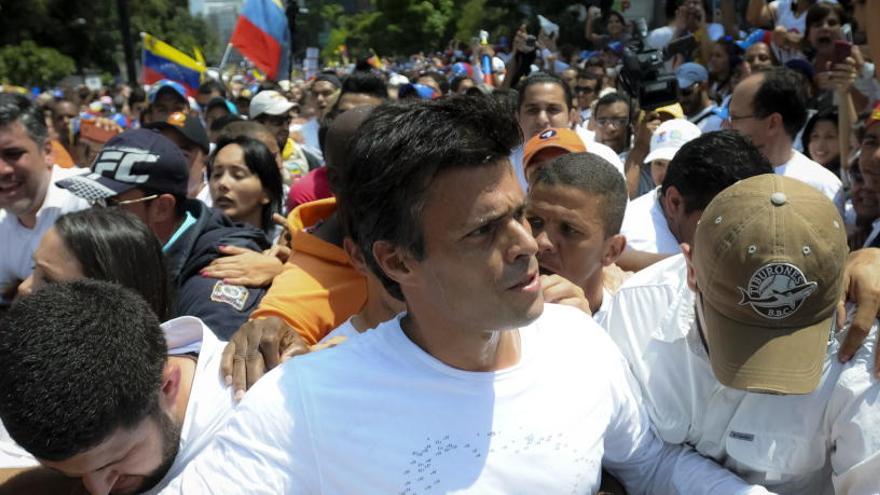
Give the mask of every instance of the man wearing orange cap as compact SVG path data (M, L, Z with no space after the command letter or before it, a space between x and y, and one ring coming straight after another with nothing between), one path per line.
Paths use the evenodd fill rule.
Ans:
M880 102L874 108L866 121L865 130L860 145L859 167L864 178L865 188L874 192L880 200L880 124ZM874 220L872 231L866 240L865 247L880 247L880 219Z
M531 182L531 177L537 169L560 156L572 153L581 153L589 150L581 138L574 130L567 128L549 128L534 136L527 141L524 147L522 164L526 181ZM608 161L623 175L622 164L610 148L599 143L590 143L589 151Z
M877 494L880 463L880 411L876 404L880 384L871 375L877 324L875 319L868 345L861 348L847 366L836 359L847 332L836 333L835 310L843 292L847 249L845 226L833 203L818 190L798 180L768 173L742 180L717 195L703 212L691 245L684 244L684 254L656 264L632 277L617 293L604 326L626 356L647 402L646 406L662 438L671 443L692 445L700 454L714 459L745 479L779 493L818 494L830 493Z

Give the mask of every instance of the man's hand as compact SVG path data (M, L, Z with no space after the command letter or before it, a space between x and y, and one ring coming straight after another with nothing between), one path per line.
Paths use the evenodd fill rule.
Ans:
M221 360L221 374L226 384L233 386L235 400L240 401L248 389L264 374L289 358L310 352L308 344L282 319L275 317L270 317L247 322L233 335L223 352Z
M838 327L843 327L846 317L846 313L844 305L847 300L855 302L857 306L856 311L845 340L838 354L840 362L846 362L850 360L866 338L880 310L880 248L865 248L851 252L847 261L844 278L844 289L846 294L839 304L837 318ZM874 373L880 379L880 354L875 349L875 358ZM880 345L875 347L880 350Z
M200 274L205 277L221 279L229 285L240 285L248 287L264 287L270 285L272 281L282 270L283 264L279 258L273 255L260 253L244 248L233 246L220 246L219 251L226 256L218 257L202 270Z
M553 275L540 275L540 281L545 302L572 306L582 310L588 315L592 315L588 301L585 296L584 291L578 286L561 276L555 274Z
M634 144L634 148L638 148L647 151L650 149L650 142L653 134L662 122L658 113L654 111L649 111L644 116L636 131Z

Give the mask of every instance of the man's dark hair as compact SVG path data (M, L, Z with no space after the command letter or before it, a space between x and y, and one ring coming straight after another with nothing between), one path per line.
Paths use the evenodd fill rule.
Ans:
M130 429L146 418L161 413L159 399L167 347L158 319L144 300L130 290L109 282L85 279L73 282L51 284L14 304L0 322L0 418L13 439L39 460L62 461L98 445L119 429Z
M218 118L213 121L210 127L210 132L216 132L221 131L227 127L230 124L234 122L239 122L244 120L241 116L234 114L229 114L225 115Z
M518 93L517 108L518 112L524 103L526 90L531 86L537 84L549 83L558 85L564 91L564 99L569 110L573 108L574 102L572 90L558 75L542 72L536 72L520 80L516 88Z
M578 80L582 79L587 80L597 81L595 92L598 95L602 88L603 79L596 74L589 71L585 69L581 69L578 73L577 78Z
M425 255L422 221L422 212L430 185L437 176L454 169L485 167L507 159L511 150L523 142L520 127L514 118L491 97L452 96L443 99L402 104L385 104L374 109L359 128L347 159L351 162L342 169L339 180L341 188L337 198L346 230L362 252L370 269L379 277L390 294L400 300L404 300L400 286L384 274L372 254L373 243L385 240L408 251L418 259Z
M86 278L115 282L140 294L148 303L159 319L163 321L172 317L173 307L173 290L161 244L150 228L134 215L118 208L91 208L60 216L53 226L67 249L78 262Z
M764 118L774 113L780 114L786 134L793 140L804 125L807 117L807 99L801 79L798 73L785 67L773 67L765 71L761 72L763 79L754 96L752 107L755 117Z
M209 174L213 173L214 162L220 150L229 145L237 145L241 148L245 165L260 180L261 186L269 198L269 203L262 206L261 217L261 225L255 226L268 235L274 230L275 225L273 219L273 214L282 212L282 178L274 157L266 145L259 140L251 137L241 135L232 137L225 136L218 139L215 149L210 157Z
M705 209L714 197L723 190L740 180L767 173L773 173L773 168L767 159L751 142L748 138L735 131L729 129L705 134L687 143L680 148L668 165L667 172L661 187L661 193L665 194L669 188L674 186L684 198L686 214Z
M218 92L221 97L226 98L227 94L226 87L220 82L216 80L212 79L208 79L198 87L198 93L206 95L210 94L214 92Z
M631 123L633 112L633 103L631 99L619 92L614 92L605 95L598 99L595 104L595 108L593 112L593 118L596 118L600 108L612 105L616 103L623 103L627 105L628 111L628 117Z
M343 80L340 95L340 99L343 94L349 93L366 94L382 99L383 101L388 99L388 93L387 86L384 80L380 77L368 72L354 72Z
M450 83L450 88L453 93L457 93L462 83L466 80L470 79L468 76L464 75L462 76L457 76L453 78Z
M605 238L618 234L622 224L628 198L625 180L619 171L606 160L593 153L584 152L567 154L557 158L550 163L537 169L534 174L532 188L541 185L574 187L586 193L599 198L599 215L601 219Z
M0 127L4 127L9 126L18 121L24 126L31 140L35 142L39 148L43 146L48 136L48 130L43 112L40 108L23 95L11 93L0 93Z

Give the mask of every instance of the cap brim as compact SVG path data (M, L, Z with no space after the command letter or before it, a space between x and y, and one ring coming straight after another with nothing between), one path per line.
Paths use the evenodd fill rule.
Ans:
M678 150L677 148L661 148L654 151L650 152L647 156L643 162L647 164L655 160L667 160L671 161L674 157Z
M282 103L278 105L274 105L270 108L263 111L262 114L272 115L274 116L283 114L289 111L295 105L291 101L286 103Z
M688 79L677 78L677 82L679 86L679 88L687 88L695 84L697 81L688 80Z
M808 394L816 389L822 377L830 331L834 314L812 325L800 328L751 327L728 318L716 310L703 299L703 312L706 336L713 371L719 382L729 387L755 393L798 394Z
M88 201L92 201L109 198L125 192L136 187L136 184L120 182L97 174L92 173L87 175L74 176L59 181L54 184L61 188L66 189L76 196Z
M540 153L543 151L551 149L559 149L569 153L585 152L585 148L579 148L573 145L568 145L558 142L554 142L537 148L524 155L523 162L523 169L531 168L533 159Z

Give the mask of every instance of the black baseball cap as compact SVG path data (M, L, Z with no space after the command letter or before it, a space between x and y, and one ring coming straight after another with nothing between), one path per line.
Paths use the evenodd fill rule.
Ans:
M155 192L172 194L178 197L186 197L188 180L188 164L179 147L155 130L149 129L137 129L124 132L114 137L102 148L92 165L92 174L71 177L57 182L58 187L66 189L75 195L88 201L94 201L115 196L137 187Z
M174 112L169 115L165 121L153 122L142 126L148 129L173 129L180 133L184 138L196 144L208 155L210 147L209 139L204 127L197 116L181 112Z

